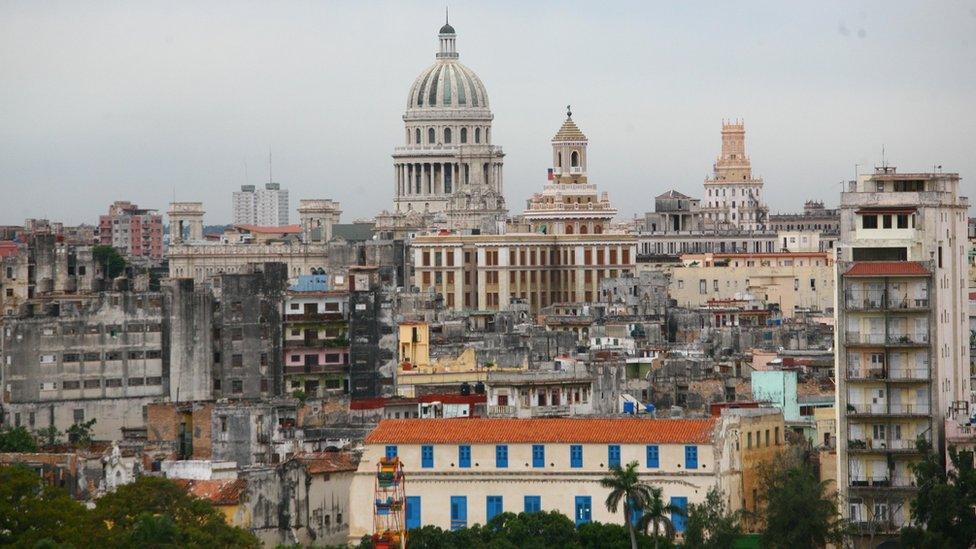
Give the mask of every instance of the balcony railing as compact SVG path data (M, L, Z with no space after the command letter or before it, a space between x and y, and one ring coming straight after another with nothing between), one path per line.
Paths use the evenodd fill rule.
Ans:
M884 380L901 381L927 381L931 371L927 368L893 368L889 369L884 367L878 366L868 368L860 367L856 365L849 365L847 371L847 379L853 381L859 380L870 381L880 381Z
M847 406L847 413L853 414L879 416L892 415L930 415L930 406L927 404L888 404L884 403L862 404L849 404Z
M921 298L905 296L889 296L887 300L887 309L929 309L929 300L926 298Z
M872 333L854 332L845 332L845 339L848 344L875 345L883 346L918 345L927 345L929 342L929 334L925 332L906 333L898 332L885 334L881 332Z
M511 405L493 405L489 406L488 413L490 417L515 417L517 414L517 410L515 406Z
M895 380L928 380L930 377L930 370L927 368L892 368L888 375L889 378Z
M914 333L889 333L887 337L887 345L923 345L929 343L929 335L926 331L925 333L916 332Z
M885 293L883 290L848 290L845 294L845 304L848 310L878 310L883 308Z
M560 416L570 415L570 405L551 405L549 406L538 406L530 408L532 416L537 417Z
M846 332L845 338L848 343L857 344L884 345L886 340L884 333L873 333L851 332Z
M914 477L907 475L895 475L897 476L881 475L875 476L869 475L864 476L852 476L850 482L851 488L862 488L866 487L873 488L910 488L915 486Z

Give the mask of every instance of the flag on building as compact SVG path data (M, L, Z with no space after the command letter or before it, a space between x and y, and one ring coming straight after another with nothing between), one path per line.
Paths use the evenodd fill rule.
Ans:
M547 179L550 181L554 180L554 170L551 168L549 168L548 171Z

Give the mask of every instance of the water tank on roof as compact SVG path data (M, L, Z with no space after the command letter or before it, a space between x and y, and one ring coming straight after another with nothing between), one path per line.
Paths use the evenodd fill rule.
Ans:
M463 395L470 395L471 393L471 387L469 383L465 382L461 384L460 389L460 394Z
M475 393L478 394L485 394L485 386L483 382L480 381L476 383L475 388Z
M633 402L629 401L625 401L623 404L623 413L628 414L634 414L635 412L635 407Z

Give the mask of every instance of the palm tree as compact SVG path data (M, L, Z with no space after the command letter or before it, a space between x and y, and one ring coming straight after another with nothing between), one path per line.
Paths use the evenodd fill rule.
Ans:
M612 513L616 513L622 501L623 503L625 522L628 528L632 549L638 549L635 527L632 518L634 511L643 510L650 499L653 488L641 481L636 470L639 465L638 461L632 461L622 469L618 464L610 467L611 474L600 481L601 486L610 490L605 503L608 510Z
M674 525L669 515L676 514L685 515L685 510L671 503L665 503L662 497L662 488L650 487L650 494L643 509L643 513L637 523L637 528L645 533L652 524L655 548L658 546L659 534L661 528L663 527L665 537L672 541L676 533Z

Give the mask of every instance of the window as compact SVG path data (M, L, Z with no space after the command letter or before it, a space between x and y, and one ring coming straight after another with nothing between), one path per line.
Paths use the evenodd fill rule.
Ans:
M581 468L583 465L583 449L582 445L570 445L570 464L572 468Z
M656 445L648 445L646 448L646 468L660 468L659 457L659 447Z
M508 445L496 445L496 468L508 468Z
M421 140L421 133L419 128L415 130L415 144L420 144Z
M232 380L232 393L239 394L243 393L243 380Z
M897 228L901 229L905 229L909 228L908 219L908 215L904 214L897 214Z
M680 533L684 531L685 527L686 515L685 511L687 508L687 497L671 497L670 501L673 506L681 510L681 511L672 512L671 516L671 520L675 530Z
M486 496L486 522L503 512L503 500L502 496Z
M620 445L608 445L608 467L620 467Z
M577 526L591 522L592 518L592 500L591 496L575 496L575 524Z
M532 445L532 466L535 468L545 468L545 450L544 445Z
M699 284L699 290L701 295L703 295L707 294L707 281L703 279L700 279Z
M428 131L428 143L433 144L436 140L435 131L433 128L429 128Z
M534 496L528 495L524 497L524 512L528 513L541 512L541 496Z
M697 446L691 445L685 447L685 469L698 469L698 451ZM768 443L768 436L767 441Z
M471 464L471 449L470 445L460 445L458 448L458 462L459 467L464 468L470 468Z
M451 521L450 526L451 530L459 530L467 526L467 505L466 496L451 496L450 501L450 513Z
M423 445L421 448L421 468L433 468L434 464L434 453L432 445Z
M480 143L481 141L481 132L480 128L476 128L475 131L475 143Z
M444 143L451 143L452 141L452 132L451 128L445 128L444 131Z
M467 128L461 128L460 133L460 141L463 145L463 143L467 143Z
M778 446L780 443L780 431L779 427L775 427L775 444Z
M405 515L405 525L408 530L422 527L421 526L421 496L407 496L406 500Z
M385 448L385 458L390 459L397 457L398 453L397 445L387 445Z
M580 157L578 152L574 150L571 154L571 167L578 167L579 165Z
M862 215L862 229L878 229L878 215Z

